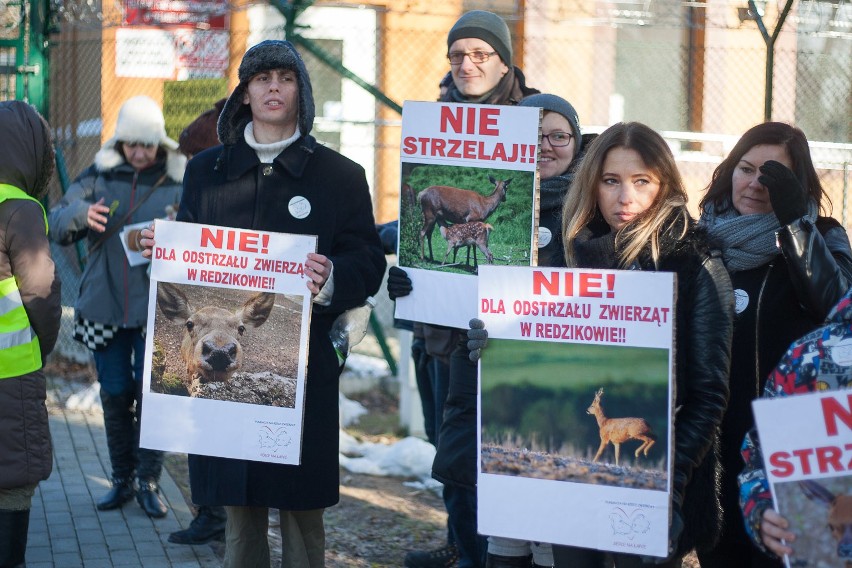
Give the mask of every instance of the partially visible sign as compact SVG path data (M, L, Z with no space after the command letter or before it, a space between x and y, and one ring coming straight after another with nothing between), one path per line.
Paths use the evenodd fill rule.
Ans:
M180 26L211 30L228 30L228 2L224 0L192 1L160 0L124 0L125 12L124 25L167 26Z
M169 30L156 28L135 28L123 27L116 30L116 61L115 76L120 77L129 77L175 79L182 80L196 78L215 78L224 77L228 67L229 43L229 33L225 31L208 31L179 28Z

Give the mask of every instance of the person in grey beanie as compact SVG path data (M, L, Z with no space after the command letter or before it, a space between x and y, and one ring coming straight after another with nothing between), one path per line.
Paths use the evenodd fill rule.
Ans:
M405 568L436 568L448 566L463 568L479 568L485 564L487 542L477 531L476 506L476 395L471 386L476 384L476 367L471 365L466 350L465 330L419 323L415 323L415 341L412 345L412 356L428 374L426 382L418 382L425 413L434 412L437 447L432 476L444 484L443 496L448 515L448 532L447 545L436 550L412 550L404 557ZM447 42L450 70L440 82L440 101L502 105L516 105L524 97L539 92L526 86L523 72L512 64L512 41L508 26L500 16L488 11L474 10L462 15L448 32ZM407 295L412 291L411 280L400 267L390 267L387 290L391 299ZM422 346L417 340L422 329ZM427 383L431 388L422 388Z
M542 135L539 158L540 186L540 204L538 237L539 255L539 264L543 266L562 266L564 261L561 233L561 212L564 199L573 180L573 173L582 155L585 145L576 110L567 100L552 94L535 94L521 100L519 106L543 108L543 113L541 129ZM586 135L589 140L595 135Z
M574 177L573 173L582 155L583 143L577 112L569 102L559 96L551 94L533 94L520 101L519 106L543 109L539 162L540 184L540 204L538 238L538 266L564 266L564 252L561 234L561 214L563 203ZM522 568L551 567L554 563L551 544L488 535L486 568Z
M383 278L386 260L375 226L371 196L363 167L322 145L310 135L314 119L314 103L309 75L300 55L288 41L266 40L248 49L238 68L239 83L228 98L218 121L218 138L223 144L200 152L189 163L177 221L218 225L237 228L317 236L317 251L306 256L304 273L312 301L300 465L292 465L197 455L188 456L192 501L200 506L225 506L227 517L225 532L226 546L224 564L225 568L268 568L271 562L267 538L269 508L279 509L283 553L281 563L289 568L318 568L325 565L324 509L339 502L339 461L338 394L341 369L328 334L334 321L343 312L360 305L377 292ZM154 236L149 229L143 242L149 255Z

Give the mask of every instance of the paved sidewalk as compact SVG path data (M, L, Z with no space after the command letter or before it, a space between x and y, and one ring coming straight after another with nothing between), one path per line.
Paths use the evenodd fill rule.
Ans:
M177 545L166 542L170 533L188 526L193 516L178 487L164 468L161 483L161 492L170 509L165 519L148 518L134 499L119 510L101 512L96 509L95 501L107 491L109 464L102 414L66 410L49 405L51 431L54 447L54 468L50 478L40 484L33 500L26 560L28 568L70 568L77 567L94 568L124 566L163 568L218 567L221 563L209 545L195 546Z

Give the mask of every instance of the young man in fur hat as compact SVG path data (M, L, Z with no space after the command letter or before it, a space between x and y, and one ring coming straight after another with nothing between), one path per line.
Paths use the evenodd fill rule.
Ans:
M180 201L186 158L177 151L178 144L166 135L163 115L158 103L146 96L136 96L125 101L119 111L114 134L95 155L94 164L81 173L50 213L50 238L63 246L86 238L89 253L75 306L76 318L74 336L93 351L97 371L112 472L112 488L96 505L99 510L117 509L134 496L148 516L159 519L167 514L167 508L160 498L158 485L163 463L163 452L138 447L142 400L141 393L148 305L149 278L146 265L130 266L121 241L121 229L125 225L161 218Z
M328 333L336 317L378 291L385 269L385 256L375 228L370 194L363 167L319 144L310 134L314 118L314 104L310 80L301 57L288 41L266 40L248 49L237 72L240 82L226 102L217 126L222 146L202 151L189 162L177 220L268 231L318 235L317 253L310 253L305 263L308 286L313 296L301 462L298 466L194 455L188 457L193 502L205 506L224 505L227 511L225 568L269 567L270 563L267 539L268 507L280 508L284 567L324 567L325 537L322 512L339 501L338 428L338 386L340 370Z

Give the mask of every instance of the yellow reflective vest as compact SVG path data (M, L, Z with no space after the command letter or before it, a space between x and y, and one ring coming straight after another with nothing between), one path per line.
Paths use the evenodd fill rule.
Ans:
M21 376L41 368L42 364L39 340L32 328L22 301L15 276L13 276L0 281L0 379ZM9 199L27 199L38 203L44 215L44 208L39 201L18 188L7 184L0 184L0 204ZM45 214L45 227L47 227L47 219Z

